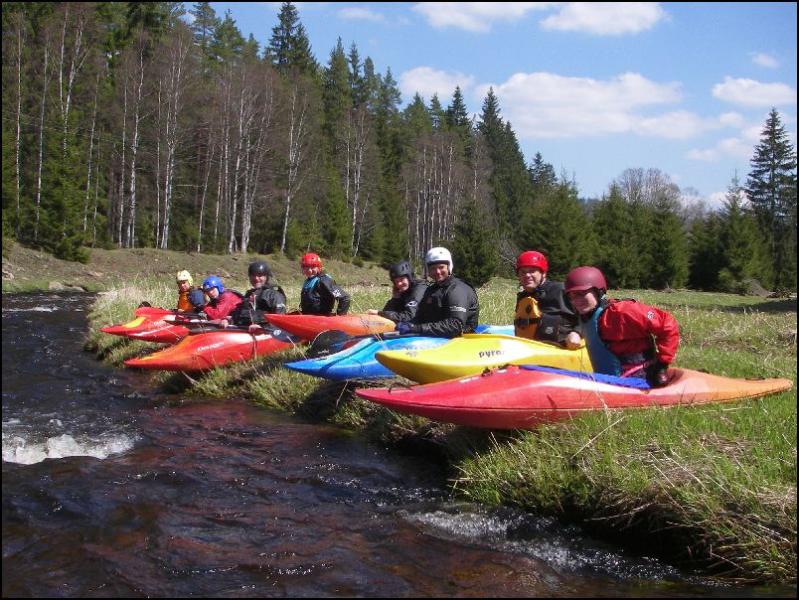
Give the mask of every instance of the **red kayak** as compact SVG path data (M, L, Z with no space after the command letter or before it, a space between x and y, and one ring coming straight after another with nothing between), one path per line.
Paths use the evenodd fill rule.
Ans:
M786 379L753 380L728 378L685 369L669 369L669 384L661 388L641 389L626 386L644 382L628 379L623 386L615 384L620 378L537 367L512 367L485 374L407 388L378 388L357 390L357 395L397 411L423 416L433 420L475 427L501 429L530 429L540 424L572 418L589 411L660 406L690 405L753 398L790 389L793 383Z
M178 371L199 371L208 370L231 363L248 360L290 348L295 344L286 336L263 332L255 334L240 330L225 329L188 336L175 345L142 357L125 360L125 366L147 369Z
M175 343L187 336L189 331L186 327L174 321L171 312L160 316L140 316L125 324L104 327L99 330L105 333L127 337L144 341L163 343Z
M145 306L143 307L139 307L135 309L134 314L136 316L154 317L158 317L171 314L176 314L179 312L175 309L168 309L157 307Z
M319 315L287 314L270 314L266 316L271 325L286 331L305 340L312 340L323 331L338 330L350 335L365 335L385 333L395 330L395 325L393 321L376 315L360 314L336 315L327 316Z

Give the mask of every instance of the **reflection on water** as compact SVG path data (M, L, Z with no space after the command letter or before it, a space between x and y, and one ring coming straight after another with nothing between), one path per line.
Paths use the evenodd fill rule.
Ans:
M84 308L86 297L26 296L3 299L3 596L12 596L496 596L710 596L751 595L767 591L709 585L650 558L631 557L587 538L577 529L507 509L493 510L450 501L443 475L428 462L392 453L337 428L299 422L256 408L241 400L211 401L177 399L159 395L145 374L106 368L79 351L84 318L74 310L37 310L49 306ZM790 596L796 589L779 589L777 593Z

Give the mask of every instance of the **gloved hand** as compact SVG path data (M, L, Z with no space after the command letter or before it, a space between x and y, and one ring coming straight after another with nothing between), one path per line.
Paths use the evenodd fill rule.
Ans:
M140 308L145 307L149 307L153 306L148 302L146 301L142 301L138 306Z
M667 374L668 365L656 360L655 362L650 365L646 368L646 379L650 386L655 387L664 387L668 382L668 372Z
M408 322L398 322L395 329L398 332L402 335L414 332L413 331L413 325Z

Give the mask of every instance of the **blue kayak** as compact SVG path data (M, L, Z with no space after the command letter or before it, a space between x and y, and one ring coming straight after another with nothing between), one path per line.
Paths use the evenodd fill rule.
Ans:
M353 345L333 354L318 358L308 359L286 363L284 366L292 370L310 375L338 381L353 379L373 379L392 378L397 375L376 361L375 355L378 351L389 350L429 349L443 344L451 340L444 338L414 336L399 337L380 339L373 337L362 339ZM513 326L492 326L480 325L475 331L479 333L513 335Z

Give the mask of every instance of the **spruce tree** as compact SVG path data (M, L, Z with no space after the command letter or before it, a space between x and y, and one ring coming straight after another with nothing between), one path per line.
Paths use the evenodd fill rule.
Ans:
M731 182L721 214L719 238L724 265L719 274L719 279L722 289L733 292L747 292L748 280L755 280L768 287L774 282L770 258L755 219L746 209L743 192L736 175Z
M747 180L746 191L762 230L768 241L774 267L776 286L796 288L796 176L797 162L795 149L790 141L776 109L772 108L762 132L760 142L755 148L754 154L750 162L752 169Z
M296 68L301 74L314 75L318 67L312 53L308 36L300 20L296 7L290 2L283 2L278 17L278 23L272 30L272 34L267 51L267 55L278 70L284 74Z
M499 260L498 249L496 242L496 235L485 225L491 221L484 209L473 200L469 200L464 204L455 228L455 233L451 246L456 275L468 282L475 287L480 287L489 281L496 271Z
M596 245L592 225L572 183L567 181L561 181L542 197L538 197L527 212L519 230L519 243L522 248L543 252L548 258L551 273L553 278L563 277L574 267L581 264L591 264L596 261Z

